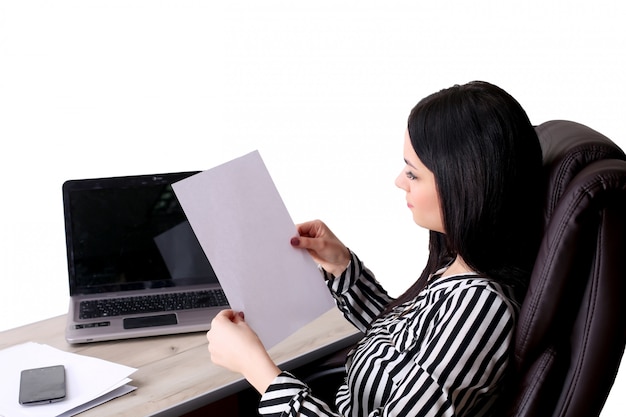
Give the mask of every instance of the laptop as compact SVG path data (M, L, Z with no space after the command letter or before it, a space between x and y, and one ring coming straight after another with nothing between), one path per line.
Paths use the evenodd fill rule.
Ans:
M193 231L170 185L198 172L179 172L162 174L88 179L68 180L62 186L67 254L70 301L65 337L69 343L83 343L192 332L209 330L212 318L221 310L228 307L228 302L216 276Z

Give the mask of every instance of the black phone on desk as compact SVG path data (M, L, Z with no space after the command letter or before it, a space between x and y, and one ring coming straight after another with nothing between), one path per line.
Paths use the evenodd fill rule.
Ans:
M66 382L65 369L63 365L52 366L23 370L21 373L19 395L19 403L23 405L33 405L50 403L63 400L66 396Z

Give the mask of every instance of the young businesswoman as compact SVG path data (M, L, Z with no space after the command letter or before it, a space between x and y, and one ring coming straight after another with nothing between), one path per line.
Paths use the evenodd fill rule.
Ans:
M242 314L228 309L215 318L207 337L213 362L240 373L262 394L259 411L263 415L352 416L481 416L493 414L506 383L518 307L538 245L540 229L541 151L536 134L525 112L515 99L498 87L484 82L474 82L440 91L421 100L410 113L403 151L405 165L395 184L406 192L407 204L415 223L430 230L430 252L426 267L413 286L397 299L390 298L357 256L343 245L321 220L298 225L299 235L291 240L294 247L308 250L321 267L329 288L346 318L366 334L348 356L346 382L339 390L335 400L338 414L333 413L303 382L276 367L253 331L248 327Z

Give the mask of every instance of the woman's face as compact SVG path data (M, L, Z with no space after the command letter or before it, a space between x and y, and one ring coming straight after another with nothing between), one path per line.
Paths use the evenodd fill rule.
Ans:
M433 231L444 233L443 220L439 198L433 173L423 165L414 150L407 130L405 133L404 144L404 159L406 164L405 168L395 180L396 186L405 191L408 208L411 210L415 223L420 226Z

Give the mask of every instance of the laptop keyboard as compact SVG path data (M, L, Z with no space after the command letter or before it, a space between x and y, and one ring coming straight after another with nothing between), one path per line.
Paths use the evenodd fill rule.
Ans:
M224 306L228 306L228 302L222 289L216 289L214 290L203 290L191 292L159 294L139 296L125 297L113 299L91 300L85 300L80 303L79 314L79 319L92 319L96 318L169 311L173 311Z

